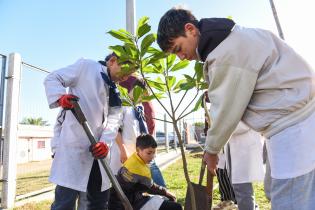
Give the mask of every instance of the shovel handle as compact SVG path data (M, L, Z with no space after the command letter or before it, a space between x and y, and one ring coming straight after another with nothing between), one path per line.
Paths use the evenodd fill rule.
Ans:
M211 205L210 208L212 208L213 196L213 177L214 177L207 169L207 187L206 187L208 195L210 196ZM211 126L211 119L209 111L206 105L206 96L205 94L203 98L204 108L206 120L208 123L208 128L212 127ZM202 169L205 170L206 165L204 161L202 159Z
M128 199L124 193L122 189L115 176L111 170L108 164L105 160L106 159L100 159L101 164L105 170L105 171L109 178L123 205L125 209L126 210L133 210L133 209ZM74 106L71 110L74 115L78 121L82 126L85 132L86 133L91 144L96 144L97 142L95 137L93 133L79 104L77 100L73 100L71 101Z

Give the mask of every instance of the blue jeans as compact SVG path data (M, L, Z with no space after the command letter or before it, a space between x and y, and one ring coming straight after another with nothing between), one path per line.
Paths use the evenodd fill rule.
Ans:
M102 179L99 167L97 160L94 160L88 183L86 197L87 198L86 207L87 210L106 210L108 205L109 195L109 190L101 192ZM76 201L79 196L80 191L75 190L58 185L57 184L55 191L55 200L51 206L51 210L75 210Z
M164 179L160 170L158 166L157 166L155 161L153 160L150 164L151 175L154 182L155 183L158 185L165 187L166 187L166 185Z
M315 202L315 169L308 173L294 178L284 179L276 179L272 178L271 187L271 210L295 210L299 209L304 210L314 210Z
M235 195L238 207L239 210L255 210L255 203L254 192L253 188L252 183L242 183L240 184L233 184L233 188Z

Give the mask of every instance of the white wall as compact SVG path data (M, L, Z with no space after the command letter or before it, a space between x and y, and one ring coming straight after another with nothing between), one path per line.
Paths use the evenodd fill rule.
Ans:
M20 125L22 124L18 125L18 131L17 154L17 163L24 163L32 161L39 161L44 160L51 159L51 155L50 144L51 138L53 135L53 128L49 126L44 126L24 125ZM44 148L39 148L39 144L43 145L44 143Z

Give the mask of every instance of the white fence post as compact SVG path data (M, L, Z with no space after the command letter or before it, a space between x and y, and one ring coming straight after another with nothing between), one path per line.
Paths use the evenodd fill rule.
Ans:
M7 82L6 106L5 113L4 139L4 146L3 169L3 183L1 204L2 208L13 208L14 206L16 191L16 173L17 169L16 158L16 145L17 141L18 121L19 106L20 86L21 64L21 56L16 53L11 53L9 56L9 60Z

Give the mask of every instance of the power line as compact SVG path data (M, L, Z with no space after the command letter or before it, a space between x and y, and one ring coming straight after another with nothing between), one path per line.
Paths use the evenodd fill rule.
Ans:
M47 73L51 73L50 72L46 70L32 65L24 62L22 62L22 64L33 69L43 72Z

